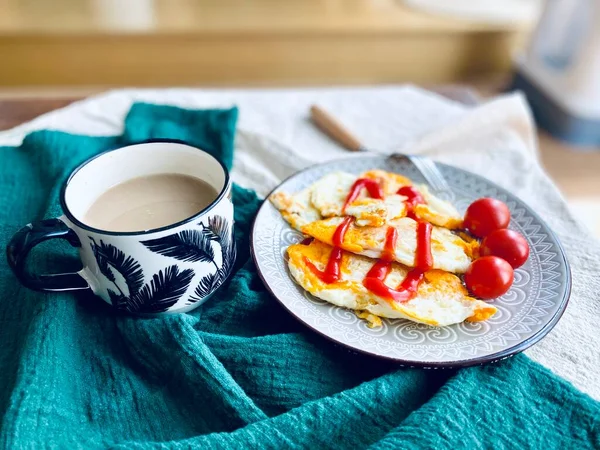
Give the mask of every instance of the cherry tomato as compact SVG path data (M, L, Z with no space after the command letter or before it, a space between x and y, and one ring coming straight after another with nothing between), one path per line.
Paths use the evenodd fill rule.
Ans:
M484 239L480 247L480 256L496 256L505 260L515 269L523 265L528 258L530 249L526 240L519 232L507 229L500 229L492 232Z
M475 296L482 299L490 299L498 297L507 292L512 284L514 276L512 268L508 262L496 256L485 256L475 260L469 267L464 276L465 283L470 292Z
M464 226L475 236L482 238L486 236L494 230L506 228L510 220L510 212L506 204L499 200L491 198L482 198L473 202L467 209L464 220Z

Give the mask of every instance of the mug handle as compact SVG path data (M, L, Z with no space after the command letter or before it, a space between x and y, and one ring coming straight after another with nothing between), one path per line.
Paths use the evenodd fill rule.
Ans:
M44 241L51 239L64 239L75 247L80 247L81 243L75 232L68 227L63 221L57 218L53 218L29 224L18 231L12 238L7 247L7 254L8 264L20 282L27 288L40 291L65 291L90 289L89 283L78 273L43 274L37 275L27 272L25 265L28 254L34 247Z

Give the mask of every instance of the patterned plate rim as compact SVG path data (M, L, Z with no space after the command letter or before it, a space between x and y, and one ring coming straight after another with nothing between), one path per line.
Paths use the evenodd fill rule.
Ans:
M501 186L482 176L461 168L435 161L436 165L462 171L486 183L509 197L519 200L522 204L527 206L528 212L537 220L544 225L548 233L555 241L565 267L566 287L558 309L542 328L538 332L521 342L497 352L488 355L460 360L436 362L407 360L393 356L388 356L372 352L355 346L328 334L316 328L301 317L284 301L279 298L263 273L255 249L255 237L257 221L262 210L269 205L269 197L283 185L295 178L323 166L366 158L380 157L384 159L385 155L367 155L359 157L342 158L312 165L289 176L280 182L275 188L270 191L262 202L254 218L250 232L250 251L260 279L271 295L297 320L318 334L336 344L344 347L353 352L395 362L404 367L413 367L427 369L435 369L444 368L449 369L473 366L496 362L510 357L522 352L537 343L543 338L554 328L561 318L569 302L572 286L572 275L570 265L561 242L556 234L536 212L517 196ZM290 283L294 282L290 278Z

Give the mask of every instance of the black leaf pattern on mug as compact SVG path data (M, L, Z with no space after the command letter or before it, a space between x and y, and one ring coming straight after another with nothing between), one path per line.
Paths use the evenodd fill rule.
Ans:
M149 284L144 284L144 276L140 264L133 258L111 244L106 244L101 239L98 243L90 236L92 250L101 273L115 286L116 292L108 287L107 292L112 304L116 309L136 313L153 313L164 312L174 305L187 290L194 276L194 271L190 269L179 271L178 265L172 265L152 276ZM114 270L122 276L126 283L128 292L124 292L118 284Z
M141 241L150 251L185 262L211 262L217 270L202 277L194 292L195 296L191 296L188 305L197 302L209 294L224 281L233 268L236 252L231 227L225 217L216 215L208 218L208 226L200 222L201 230L185 230L178 233L151 240ZM218 244L221 251L221 267L216 263L214 243Z
M209 274L203 277L194 292L194 296L190 297L190 304L199 301L208 295L227 278L233 267L236 254L234 241L230 226L226 218L216 215L208 218L208 227L202 222L198 224L203 227L202 232L209 240L217 242L221 250L222 263L215 273Z
M216 267L214 251L212 243L213 241L210 237L200 231L194 230L185 230L178 233L162 237L140 242L150 250L161 255L174 258L180 261L189 262L212 262Z
M112 304L116 309L121 310L127 310L127 302L128 298L119 293L115 292L109 288L107 291Z
M124 252L120 250L111 244L105 243L101 240L97 243L93 237L88 237L91 241L91 248L101 273L111 282L115 285L120 295L125 297L133 295L137 293L144 283L144 275L141 266L135 259L130 256L126 256ZM117 271L123 278L127 286L127 292L123 291L117 282L113 269Z
M138 312L153 313L164 312L174 305L187 290L194 275L193 269L186 269L180 272L176 264L154 274L149 284L145 284L137 294L129 298L126 309L130 312Z
M219 244L221 248L222 266L220 270L224 279L227 276L231 270L235 261L236 254L233 236L229 222L222 216L215 215L208 219L208 227L206 227L201 223L204 226L203 231L208 230L217 237L216 240Z
M207 296L213 291L217 284L220 280L220 272L218 271L209 274L203 277L200 281L194 292L195 296L192 295L190 304L194 303Z
M220 240L220 236L218 235L209 228L203 228L201 232L202 232L208 240L219 242ZM198 224L204 227L203 223Z

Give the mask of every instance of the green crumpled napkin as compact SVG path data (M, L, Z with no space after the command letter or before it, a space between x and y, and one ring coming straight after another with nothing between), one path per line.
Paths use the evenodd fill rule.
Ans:
M109 306L89 295L66 293L42 294L20 287L3 259L0 264L0 440L2 448L312 448L600 448L600 404L522 355L495 364L456 371L403 369L383 360L349 353L298 324L265 290L249 256L248 239L251 222L260 202L253 192L234 186L238 258L234 274L212 299L192 313L148 320L113 314ZM106 148L152 138L177 138L208 150L231 166L237 109L192 111L166 106L135 104L127 117L122 137L77 136L55 131L41 131L30 134L20 147L0 147L0 234L4 246L16 230L32 220L60 215L58 200L60 185L75 165ZM32 268L56 271L57 265L77 265L72 249L53 242L41 246L31 257Z

